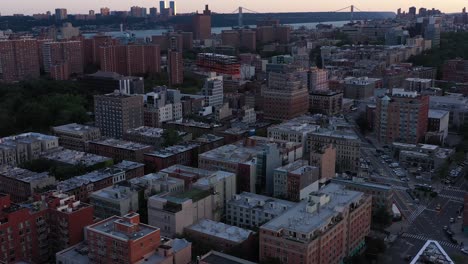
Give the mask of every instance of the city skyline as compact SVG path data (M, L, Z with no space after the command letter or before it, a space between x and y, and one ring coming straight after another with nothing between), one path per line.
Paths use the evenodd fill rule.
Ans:
M282 5L278 0L273 3L266 0L259 0L254 3L247 0L241 0L234 3L225 1L205 0L177 0L178 10L181 13L190 13L202 10L205 4L210 5L210 9L215 12L224 13L230 13L235 10L240 5L260 13L267 12L313 12L332 11L340 9L353 4L363 11L388 11L395 12L399 7L406 11L410 6L431 8L433 7L447 13L458 12L467 4L462 0L450 0L446 1L430 0L426 1L418 0L399 0L388 2L379 2L377 5L374 1L364 0L352 1L348 0L344 1L334 0L319 4L303 0L291 3L287 6ZM51 12L56 8L67 8L70 14L77 13L86 13L90 10L95 10L98 14L101 7L108 7L112 10L129 10L131 6L154 7L159 7L159 1L137 0L131 0L117 3L109 0L83 0L78 3L71 1L47 0L41 1L40 5L32 0L16 0L18 1L2 3L3 7L0 11L2 15L10 15L18 13L27 14Z

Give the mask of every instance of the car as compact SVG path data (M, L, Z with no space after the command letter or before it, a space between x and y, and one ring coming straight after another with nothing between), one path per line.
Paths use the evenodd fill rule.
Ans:
M444 226L443 229L443 230L447 230L448 228L448 226Z
M462 248L461 247L461 252L468 255L468 249Z
M452 216L450 219L450 223L454 223L455 220Z
M458 215L457 219L460 220L462 219L462 216L460 215Z
M442 209L441 208L440 204L438 204L435 209L438 210Z

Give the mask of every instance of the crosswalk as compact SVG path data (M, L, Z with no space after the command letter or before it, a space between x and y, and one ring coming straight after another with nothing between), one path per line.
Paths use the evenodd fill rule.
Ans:
M408 225L411 225L415 220L426 208L426 206L420 205L410 214L406 221Z
M402 237L415 239L424 241L431 240L431 239L425 236L421 235L412 234L408 233L404 233L403 232ZM446 241L442 241L436 240L440 245L455 248L460 248L460 246L454 243L453 243Z

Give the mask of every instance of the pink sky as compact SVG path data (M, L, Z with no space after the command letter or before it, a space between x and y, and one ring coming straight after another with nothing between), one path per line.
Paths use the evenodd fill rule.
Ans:
M235 10L238 6L242 6L258 12L285 12L298 11L302 12L325 11L334 11L353 4L363 11L395 11L400 7L404 10L411 6L432 8L433 7L441 10L444 12L460 12L463 7L468 5L467 0L329 0L325 1L315 0L239 0L235 1L229 0L178 0L177 3L177 11L181 13L202 10L205 4L209 4L212 11L223 13L229 13ZM146 7L159 7L159 0L0 0L2 2L0 6L0 12L4 15L16 13L32 14L33 13L43 13L47 11L52 11L57 7L67 8L70 13L86 13L91 9L98 11L100 7L106 6L114 10L128 10L131 6L136 5Z

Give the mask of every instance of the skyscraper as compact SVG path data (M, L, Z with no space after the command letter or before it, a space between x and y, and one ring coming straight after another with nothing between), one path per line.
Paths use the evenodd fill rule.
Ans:
M172 11L172 15L177 15L176 6L176 2L174 1L170 1L169 3L169 7Z
M158 13L158 9L155 7L151 7L149 10L150 17L156 17Z
M167 1L163 0L158 3L160 3L159 8L161 15L163 12L166 7L166 2Z
M55 65L64 64L68 64L69 70L69 74L74 73L78 74L83 72L83 47L81 41L67 41L65 42L52 42L44 43L42 47L43 63L44 70L46 73L50 73L51 66Z
M416 7L413 6L409 8L409 15L414 16L412 17L416 16Z
M56 9L55 10L55 17L56 21L66 20L68 16L67 15L67 9L63 8L58 8Z
M101 70L106 71L116 72L123 75L139 75L149 73L156 73L160 71L160 49L158 45L143 45L134 44L130 45L121 45L101 46L99 49L99 53Z
M40 68L37 41L34 39L22 39L18 40L8 40L0 41L0 81L9 82L19 81L31 78L38 78L40 74Z
M101 16L109 16L110 14L110 9L108 7L104 7L100 9L100 12Z

